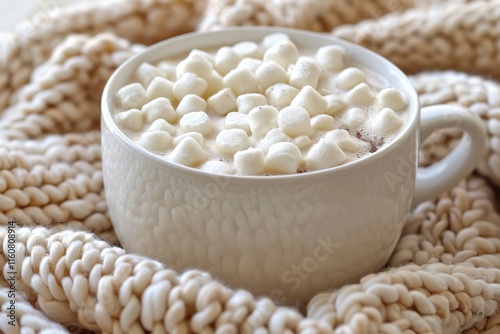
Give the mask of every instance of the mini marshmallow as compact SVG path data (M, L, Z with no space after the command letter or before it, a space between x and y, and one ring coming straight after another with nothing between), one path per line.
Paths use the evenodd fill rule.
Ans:
M162 97L169 99L172 103L176 103L177 99L173 93L173 89L174 83L171 81L161 77L156 77L151 83L148 87L146 93L148 101L151 101L157 98Z
M198 111L207 111L207 102L202 98L196 95L192 94L187 94L189 95L184 96L180 102L179 103L176 109L176 113L181 117L188 113Z
M209 112L214 112L221 116L226 116L229 112L237 110L236 96L231 88L224 88L218 92L207 99L207 103Z
M317 50L316 55L316 59L320 66L327 70L337 72L343 70L345 66L345 50L343 47L335 45L329 45L321 47Z
M254 58L262 58L262 53L258 44L254 42L250 41L245 41L237 43L233 46L233 50L241 57L243 58L247 57Z
M365 83L361 83L356 86L350 91L348 93L346 96L346 100L351 103L354 104L361 105L365 105L369 104L373 102L375 98L375 94L374 93L369 86Z
M187 58L179 62L176 71L176 76L179 80L182 76L187 73L191 73L195 74L200 77L204 78L212 74L213 68L213 64L203 56L198 54L190 54Z
M288 82L288 75L284 68L276 62L271 60L272 61L267 61L263 63L256 69L255 74L256 79L259 85L264 89L266 89L270 86L277 83L283 83Z
M188 57L191 56L200 56L204 58L214 65L215 61L215 56L210 53L206 51L198 49L194 49L190 51Z
M263 106L260 106L253 109L248 113L248 118L251 131L254 136L258 138L262 138L272 129L278 127L278 110L274 107L267 105Z
M346 156L344 152L332 141L326 138L322 138L314 145L311 148L307 154L306 159L305 159L308 167L314 170L318 170L337 166L341 164L346 161Z
M335 128L335 121L333 117L329 115L322 114L320 115L314 116L311 120L311 125L313 129L318 131L331 130Z
M265 161L265 168L267 171L279 173L289 174L296 173L300 163L302 162L302 155L300 151L296 145L292 143L288 142L280 142L270 146Z
M300 91L294 87L284 83L278 83L271 86L265 91L265 95L269 104L275 107L279 110L285 107L289 106L292 101L297 95Z
M351 136L347 130L343 129L336 129L331 131L326 134L324 138L328 139L335 143L338 147L344 151L357 152L360 148L360 144Z
M204 149L200 146L196 140L190 137L184 137L178 144L169 156L168 159L173 162L187 166L191 166L191 167L203 162L207 159L207 154Z
M185 138L190 137L197 141L198 144L202 147L204 147L204 138L202 134L197 132L188 132L183 134L182 134L175 138L172 142L174 146L176 146Z
M259 175L263 174L265 166L265 162L263 150L259 148L249 148L249 149L241 151L236 152L234 156L234 164L238 174L245 175Z
M203 96L208 87L207 83L204 79L199 77L193 73L186 73L174 83L173 88L173 92L175 96L179 101L185 96L189 94L194 94L199 96Z
M249 69L252 73L255 73L256 70L263 62L260 60L253 58L246 57L241 60L238 65L237 68L245 68Z
M290 64L294 64L297 60L299 58L299 54L298 50L296 46L292 41L288 40L282 40L277 42L272 46L265 51L263 59L265 61L273 60L279 64L286 70Z
M153 151L163 151L168 149L172 141L172 137L168 132L162 131L148 131L141 134L139 141L139 145L148 150Z
M204 96L209 97L215 94L224 88L223 83L223 78L217 71L213 70L211 75L204 77L204 78L207 83L207 89Z
M298 88L301 88L305 86L311 86L315 89L317 85L321 74L321 67L315 62L313 58L303 56L299 57L293 68L291 68L289 80L289 84Z
M274 144L281 142L291 142L292 140L289 136L285 134L282 130L278 128L274 128L269 131L262 140L258 143L258 147L260 148L267 154L269 147Z
M338 88L345 90L351 89L357 85L361 83L366 82L366 76L364 72L357 68L351 67L344 70L336 76L334 80Z
M170 123L177 122L177 115L169 99L163 97L159 97L144 105L141 110L146 116L146 122L150 123L158 119L164 119Z
M324 97L319 94L313 87L309 86L304 86L299 92L293 100L291 101L290 106L298 106L306 109L311 117L317 115L325 113L328 105Z
M331 94L323 97L325 99L327 103L327 107L325 111L326 114L333 116L335 116L339 114L346 109L347 105L345 101L340 97L339 96L334 94Z
M145 62L145 63L140 64L135 73L136 78L139 80L144 87L148 87L153 80L157 77L161 77L166 78L166 73L164 72L159 68L150 64Z
M118 106L124 109L140 109L147 101L146 91L143 86L139 83L132 83L121 88L115 95L116 100Z
M261 94L257 93L249 93L251 94L246 94L238 96L236 100L238 113L239 112L240 113L248 114L248 112L256 107L265 105L267 104L267 100L265 96Z
M223 85L226 87L231 88L236 95L240 95L250 93L254 93L258 91L258 85L254 75L249 69L245 68L238 68L229 72L223 79Z
M279 127L284 133L293 138L302 135L308 135L308 136L312 134L312 128L310 118L308 113L306 109L298 106L291 106L283 108L279 113L278 116L278 123Z
M392 109L388 108L384 108L375 116L372 122L371 127L378 133L383 135L387 135L395 132L398 128L402 126L403 121Z
M367 112L364 110L360 108L352 108L345 112L345 122L348 127L354 129L359 127L364 124L368 117Z
M225 46L219 49L215 56L215 61L214 66L217 71L223 76L230 72L231 70L235 69L241 60L241 57L230 47Z
M204 135L210 134L213 130L213 126L211 121L209 117L206 112L201 111L193 112L186 114L180 119L179 124L180 128L183 133L192 132L198 132Z
M226 129L228 130L223 130L216 136L215 146L219 153L225 155L234 155L236 152L244 150L250 147L250 142L249 138L247 134L244 130L238 129Z
M231 112L226 115L224 122L225 120L225 128L228 129L239 129L243 130L248 134L250 135L251 133L248 117L248 115L243 113L237 112Z
M234 174L234 170L232 166L226 162L214 160L209 160L204 163L204 164L200 166L200 170L211 173L220 174Z
M115 117L118 123L125 128L134 131L138 131L142 128L144 124L144 120L145 116L143 112L137 109L131 109L129 110L118 113Z
M376 102L377 110L381 110L385 108L389 108L397 112L404 110L408 105L407 101L400 91L394 88L387 88L382 90L377 94L376 98Z
M312 144L312 141L310 137L305 135L301 135L293 139L293 143L300 149L304 149L308 147Z
M177 63L173 61L171 61L165 60L167 61L162 61L156 66L165 74L165 78L169 80L175 80L176 78Z
M165 120L166 119L159 119L155 120L150 126L147 131L152 131L150 132L157 131L164 131L169 133L172 137L175 136L176 132L176 128Z
M263 38L262 44L263 48L267 50L268 49L277 43L282 41L285 40L290 40L289 36L287 34L277 32L279 33L273 33L268 35Z

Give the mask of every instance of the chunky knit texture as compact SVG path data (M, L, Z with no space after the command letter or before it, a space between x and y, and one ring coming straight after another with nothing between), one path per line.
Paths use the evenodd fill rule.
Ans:
M0 281L0 331L7 333L145 333L458 333L500 333L500 217L495 192L500 186L500 85L495 81L500 75L500 0L481 1L341 0L119 0L62 9L34 22L25 22L12 33L0 35L0 233L2 277ZM258 298L243 290L235 291L216 281L206 272L169 268L153 260L127 253L119 247L107 211L103 193L99 123L101 89L115 68L126 59L149 44L187 31L214 29L235 25L274 25L328 32L368 47L390 59L410 75L424 105L445 103L463 105L483 119L488 138L488 151L474 174L435 200L420 204L408 217L403 235L385 270L365 277L360 282L332 291L317 292L304 312L279 306L267 296ZM423 146L420 164L428 165L444 156L459 141L460 130L444 130L431 136ZM16 306L15 326L8 325L10 277L15 268ZM15 263L9 262L9 222L15 219Z

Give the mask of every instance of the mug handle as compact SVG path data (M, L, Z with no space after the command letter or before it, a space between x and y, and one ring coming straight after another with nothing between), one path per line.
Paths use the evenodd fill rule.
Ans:
M434 132L441 129L450 128L460 128L465 132L458 145L446 156L438 162L428 167L417 168L416 183L413 201L413 207L424 201L433 199L442 193L450 189L471 173L477 166L485 154L487 140L485 128L479 117L475 114L462 107L446 105L436 105L423 108L421 113L420 126L420 144Z

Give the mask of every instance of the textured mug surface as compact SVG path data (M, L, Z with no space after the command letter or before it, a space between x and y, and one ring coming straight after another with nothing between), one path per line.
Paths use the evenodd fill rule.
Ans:
M236 28L229 30L190 34L170 39L155 45L123 64L113 75L105 88L102 105L102 135L104 184L111 217L117 235L126 250L158 259L174 269L203 268L232 287L248 289L255 294L268 295L280 304L303 305L316 292L354 281L384 265L394 248L402 231L405 216L410 210L415 183L418 145L419 105L416 93L406 76L389 61L359 46L321 34L280 28ZM359 64L386 78L389 84L403 92L409 101L408 118L400 134L388 144L375 153L348 164L330 169L288 176L228 176L211 174L168 162L136 145L120 131L113 117L113 97L116 91L126 84L136 67L145 61L154 63L168 57L186 53L194 48L209 48L231 45L244 40L260 41L266 34L284 30L298 46L315 48L334 43L345 47L349 56Z

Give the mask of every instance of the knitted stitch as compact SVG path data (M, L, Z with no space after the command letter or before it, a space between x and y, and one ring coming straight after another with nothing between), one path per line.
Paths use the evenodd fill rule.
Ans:
M417 4L410 1L318 0L285 1L245 0L185 0L119 0L62 9L36 23L25 23L14 32L0 36L0 233L2 278L0 282L0 331L7 333L63 333L85 330L106 333L387 333L496 333L500 331L500 216L493 184L500 187L500 86L493 79L499 76L500 33L497 22L500 17L500 1L425 1ZM463 105L483 119L488 136L488 152L474 174L435 200L422 203L408 216L403 234L385 270L334 291L324 291L314 296L304 312L279 306L269 297L257 297L244 290L234 290L213 279L208 273L192 269L170 268L154 260L125 252L118 244L108 215L103 193L99 124L101 91L108 77L123 61L149 44L186 31L247 24L269 24L321 31L333 30L333 34L367 46L387 57L409 73L423 105L446 103ZM461 132L452 129L433 134L423 146L420 164L428 165L444 156L458 141ZM8 324L11 266L16 269L16 327ZM10 235L15 235L15 263L8 261ZM489 75L488 79L455 71ZM16 227L7 224L16 219Z

